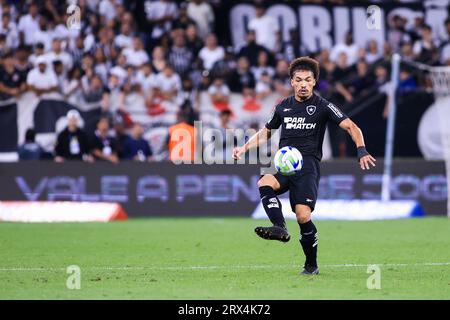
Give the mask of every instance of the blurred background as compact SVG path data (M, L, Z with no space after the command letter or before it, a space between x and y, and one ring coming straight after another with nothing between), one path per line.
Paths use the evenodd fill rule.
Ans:
M249 1L91 0L69 1L0 1L0 148L1 200L34 201L106 201L121 203L129 215L249 215L259 200L256 183L258 166L173 166L170 162L170 135L176 127L191 128L195 120L201 121L203 127L224 130L262 127L276 103L292 93L288 72L289 62L299 56L308 55L320 61L320 78L315 92L339 106L363 129L368 151L381 160L376 169L369 173L359 172L355 164L356 148L348 135L333 124L329 125L325 139L323 173L319 194L322 199L380 199L388 114L394 98L396 107L393 147L394 158L390 194L392 198L418 201L428 215L446 215L447 184L440 122L432 76L433 67L450 66L450 32L449 1L441 0L419 1ZM395 52L401 56L395 95L391 91L392 56ZM224 145L224 159L231 155L231 148Z

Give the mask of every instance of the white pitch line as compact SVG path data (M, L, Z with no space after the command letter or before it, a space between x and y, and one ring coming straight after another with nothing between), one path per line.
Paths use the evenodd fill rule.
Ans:
M142 270L157 270L161 271L184 270L209 270L220 269L224 270L243 269L260 269L283 268L299 268L303 265L227 265L222 266L170 266L126 267L115 267L111 266L99 267L81 267L82 270L108 270L113 271L117 270L121 271ZM321 268L350 268L367 267L372 265L376 265L382 267L393 267L438 266L450 266L450 262L431 262L429 263L390 263L382 264L384 263L362 264L328 264L320 265ZM0 268L0 272L28 272L39 271L43 272L64 271L67 269L62 267L58 268L41 268L11 267L9 268Z

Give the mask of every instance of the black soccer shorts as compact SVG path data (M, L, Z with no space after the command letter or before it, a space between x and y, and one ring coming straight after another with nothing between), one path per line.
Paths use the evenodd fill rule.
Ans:
M320 167L319 160L313 156L303 156L303 166L300 171L291 176L285 176L279 173L274 175L281 187L276 193L278 195L282 194L289 190L289 197L292 210L294 213L296 204L301 204L309 206L313 212L314 210L318 194L318 190L320 177Z

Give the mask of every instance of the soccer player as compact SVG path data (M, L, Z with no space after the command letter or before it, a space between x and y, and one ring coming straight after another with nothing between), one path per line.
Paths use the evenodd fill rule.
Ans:
M289 190L291 207L296 216L300 229L300 241L306 260L301 275L313 275L319 273L317 262L318 232L310 217L316 204L320 175L320 168L319 163L322 157L322 145L327 122L331 120L347 131L356 145L359 164L362 170L369 169L370 165L375 166L375 160L366 150L363 136L360 128L335 105L313 93L313 89L319 79L319 63L314 59L307 57L300 57L291 62L289 69L290 81L295 93L281 101L274 109L270 119L263 128L250 138L246 144L233 149L233 159L240 159L248 150L256 147L271 137L271 130L276 130L281 126L279 148L287 146L295 147L302 153L304 162L301 170L292 176L284 176L279 173L262 175L258 183L262 204L273 226L269 227L255 227L255 233L262 238L286 242L291 239L282 213L281 204L277 196Z

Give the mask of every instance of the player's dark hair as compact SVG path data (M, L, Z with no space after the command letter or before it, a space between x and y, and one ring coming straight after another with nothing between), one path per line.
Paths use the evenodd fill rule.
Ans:
M306 57L299 57L292 61L289 67L289 73L290 79L292 79L296 71L303 70L308 70L312 72L315 80L317 81L319 77L319 62L314 59L304 56Z

